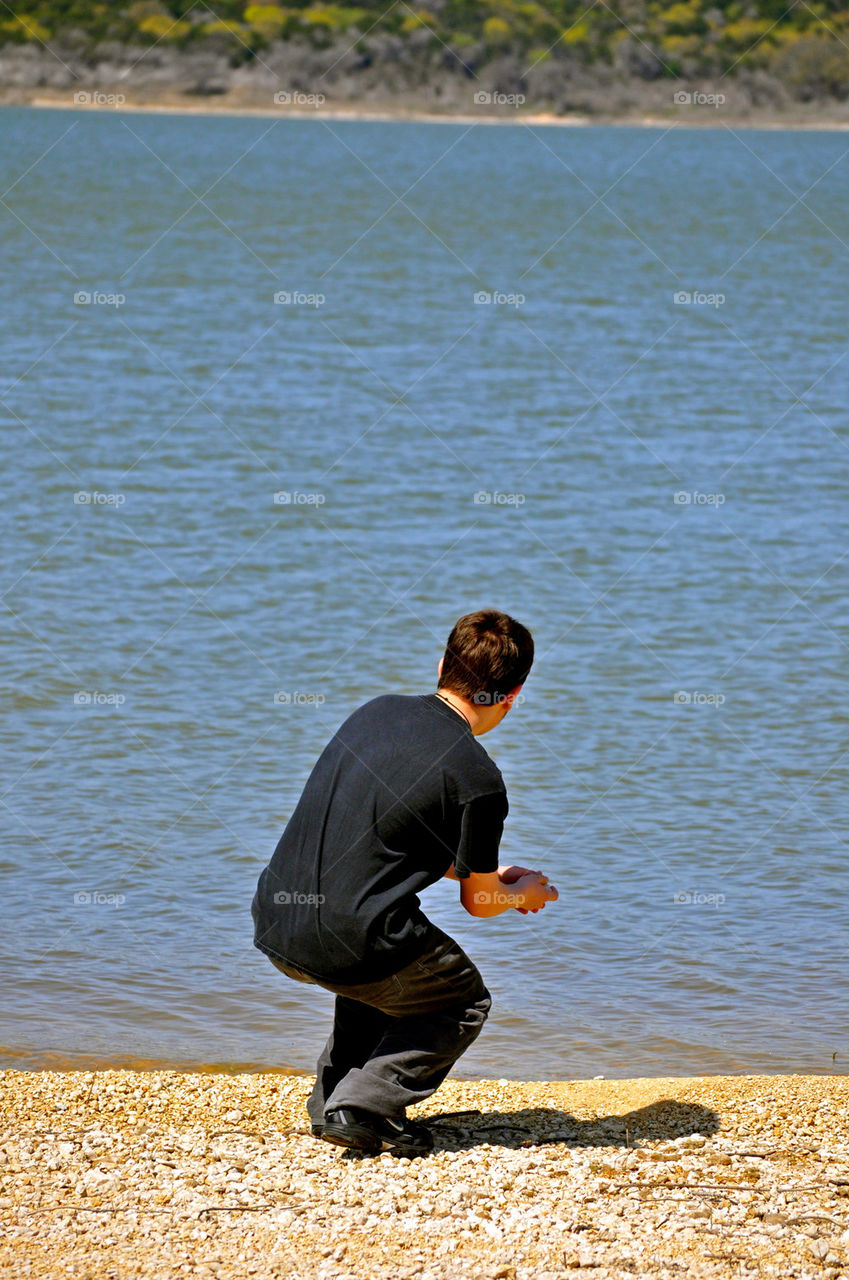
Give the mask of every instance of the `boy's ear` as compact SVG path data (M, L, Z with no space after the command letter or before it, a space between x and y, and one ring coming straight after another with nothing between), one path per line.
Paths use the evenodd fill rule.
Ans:
M523 686L519 684L505 696L504 700L507 710L511 708L514 700L519 694Z
M444 658L440 658L438 665L438 677L441 678L443 667Z

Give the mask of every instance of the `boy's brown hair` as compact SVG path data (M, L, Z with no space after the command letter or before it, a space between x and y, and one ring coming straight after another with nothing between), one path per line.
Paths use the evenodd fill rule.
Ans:
M489 704L498 700L523 683L529 673L534 657L534 643L530 632L522 624L503 612L487 609L467 614L459 619L449 635L438 685L478 704Z

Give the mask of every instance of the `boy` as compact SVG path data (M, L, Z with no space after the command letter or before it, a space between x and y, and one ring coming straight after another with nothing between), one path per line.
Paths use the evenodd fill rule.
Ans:
M499 868L497 853L508 805L502 774L476 739L496 726L508 712L531 668L535 651L527 628L504 613L485 609L458 619L439 665L437 693L415 696L383 695L365 703L344 722L320 756L270 862L261 875L252 906L256 944L286 976L336 992L334 1028L317 1064L316 1083L307 1105L314 1135L347 1148L409 1156L427 1153L434 1144L428 1128L406 1119L406 1108L430 1096L481 1031L492 1001L476 968L459 946L422 914L417 894L443 876L460 882L460 904L475 917L492 917L511 907L533 913L559 896L543 874L520 867Z

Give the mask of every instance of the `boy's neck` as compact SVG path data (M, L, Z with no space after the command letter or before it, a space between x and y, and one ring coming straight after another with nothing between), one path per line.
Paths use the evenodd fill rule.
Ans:
M453 708L467 720L474 736L480 736L487 732L499 722L503 714L497 707L486 705L478 705L469 701L460 695L449 689L443 687L437 690L437 696Z

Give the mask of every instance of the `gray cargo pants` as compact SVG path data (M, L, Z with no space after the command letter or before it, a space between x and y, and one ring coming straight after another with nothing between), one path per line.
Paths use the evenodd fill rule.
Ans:
M316 1083L306 1106L313 1124L324 1124L325 1112L341 1107L354 1107L402 1121L407 1107L428 1098L440 1085L452 1067L480 1033L491 1006L491 998L476 967L455 941L434 926L429 946L416 960L389 977L369 984L341 985L317 980L276 957L269 957L274 966L293 979L318 985L336 994L334 1026L316 1068Z

